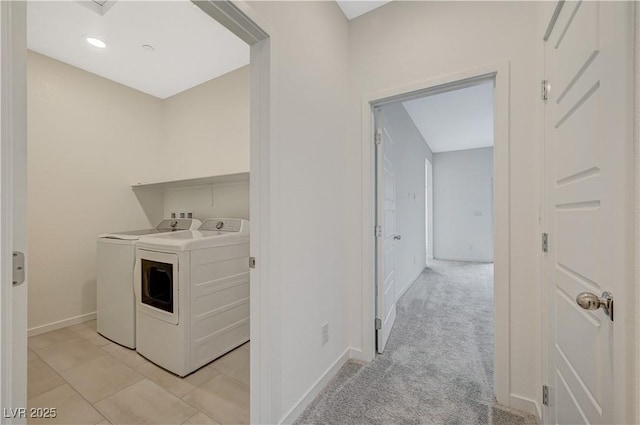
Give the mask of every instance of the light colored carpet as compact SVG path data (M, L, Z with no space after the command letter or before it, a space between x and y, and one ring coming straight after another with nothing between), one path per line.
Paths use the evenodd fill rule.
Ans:
M371 363L366 365L351 361L344 365L337 375L297 420L297 424L455 424L527 425L536 423L535 417L496 405L493 395L493 264L485 264L434 260L398 302L396 320L385 351Z

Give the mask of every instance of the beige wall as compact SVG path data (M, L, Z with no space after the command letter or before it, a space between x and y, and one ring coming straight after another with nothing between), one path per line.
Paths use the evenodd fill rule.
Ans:
M164 100L163 124L164 134L163 154L167 161L165 179L180 179L249 171L249 66L245 66ZM171 189L164 191L164 216L168 217L171 212L192 211L197 218L230 217L249 218L249 183L220 187L193 187L181 189Z
M166 170L168 178L187 178L249 171L249 67L246 66L168 98L164 102L165 157L169 160Z
M233 217L249 219L249 182L212 187L208 186L198 186L182 188L168 189L163 192L163 198L164 204L163 209L164 213L164 217L170 217L171 212L193 212L195 217L201 219L217 217Z
M131 183L198 177L248 170L249 128L248 71L245 67L163 101L103 78L33 52L28 52L28 129L29 133L28 196L29 207L28 224L30 261L29 274L29 329L92 314L96 308L96 239L99 233L145 228L156 224L161 217L173 210L195 212L198 219L213 215L248 217L248 185L215 189L213 206L210 187L175 189L156 192L132 192Z
M28 243L30 256L29 279L29 329L94 312L96 308L96 236L102 232L146 227L150 224L130 187L133 176L152 180L160 177L162 170L155 153L163 132L158 124L162 118L162 102L158 99L33 52L28 52Z

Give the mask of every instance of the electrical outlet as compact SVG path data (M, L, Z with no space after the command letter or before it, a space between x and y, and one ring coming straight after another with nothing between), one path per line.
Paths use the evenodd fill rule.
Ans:
M329 324L326 322L322 325L321 330L322 345L324 345L328 342L329 338Z

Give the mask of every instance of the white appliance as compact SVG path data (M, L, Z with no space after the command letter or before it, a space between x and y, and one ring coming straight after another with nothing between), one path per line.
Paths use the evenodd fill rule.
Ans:
M136 347L135 328L135 299L133 289L133 273L135 262L135 242L143 235L157 234L181 230L195 229L202 223L196 219L165 219L154 229L119 232L103 234L99 236L97 250L97 331L105 337L119 344L132 349Z
M137 245L134 278L136 301L136 313L137 351L152 362L180 376L185 376L249 340L249 222L241 219L206 219L198 230L140 237Z

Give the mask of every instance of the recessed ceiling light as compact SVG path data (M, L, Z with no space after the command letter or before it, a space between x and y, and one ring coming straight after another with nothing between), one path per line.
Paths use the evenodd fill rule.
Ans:
M151 45L145 44L141 47L146 51L151 52L155 50L155 48Z
M86 40L88 43L95 47L100 48L106 48L106 43L105 43L101 40L97 38L91 37L87 37Z

